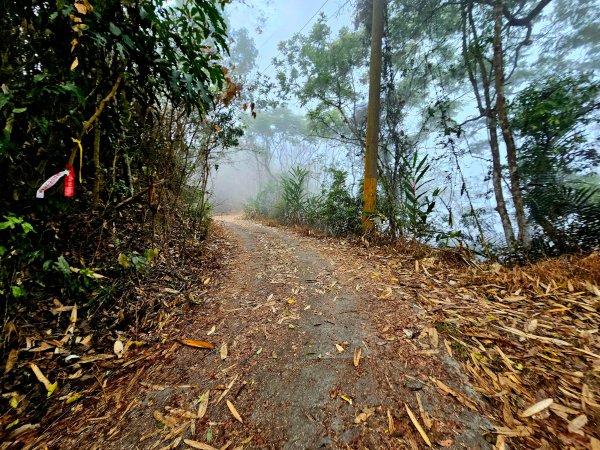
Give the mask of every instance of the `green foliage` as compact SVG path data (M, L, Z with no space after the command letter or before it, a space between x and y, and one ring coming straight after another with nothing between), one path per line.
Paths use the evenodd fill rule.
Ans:
M360 198L352 195L349 187L346 182L347 176L346 172L333 168L329 168L328 171L331 176L331 181L323 187L317 211L318 221L315 221L318 228L328 233L336 235L355 235L360 233L361 225L362 204Z
M403 172L401 179L404 201L399 205L400 211L400 223L403 235L418 239L429 237L432 233L428 223L429 217L435 208L436 200L441 191L441 187L435 187L432 191L429 185L434 179L426 179L431 168L426 154L422 159L416 151L411 158L402 157L403 163Z
M279 195L279 183L276 181L271 181L264 186L257 194L254 198L250 199L244 206L244 212L245 216L251 219L275 217L275 206L278 201Z
M85 267L78 268L71 266L65 257L62 255L55 261L46 261L44 264L44 269L50 272L59 273L63 279L62 286L63 294L73 297L77 297L85 294L99 287L100 281L103 277L96 272L96 269Z
M0 256L0 294L6 297L20 298L27 295L25 284L29 276L29 272L30 265L43 259L44 253L36 246L35 241L31 237L30 233L35 233L33 226L22 217L10 213L4 216L4 221L0 222Z
M141 256L137 251L131 252L123 252L118 255L117 261L120 266L124 269L130 269L136 272L144 272L156 258L160 251L156 248L152 248L146 250Z
M585 76L573 77L569 76L561 78L553 77L542 82L533 84L521 92L512 106L513 114L513 125L521 137L522 143L519 155L519 169L523 185L524 199L529 212L530 221L536 226L535 251L544 254L556 254L594 247L600 243L600 215L599 186L597 181L584 175L595 170L600 159L591 125L600 123L599 109L600 83Z
M118 0L47 1L33 0L22 2L4 2L0 12L0 175L0 211L14 211L0 225L2 242L0 246L2 294L23 297L30 287L49 288L62 280L73 295L80 295L80 289L94 288L94 271L85 267L68 270L63 254L84 260L86 243L97 252L103 235L102 221L111 222L114 217L129 217L115 204L148 188L148 209L158 211L157 201L177 191L170 199L176 199L189 175L183 138L173 144L173 135L158 133L160 129L182 129L189 124L199 127L225 96L230 102L239 90L222 66L227 49L226 25L222 13L225 2L221 0L149 0L141 2ZM66 199L59 195L60 185L48 192L45 200L35 199L35 191L47 177L64 169L71 155L75 157L75 168L83 178L77 182L75 199ZM220 132L206 133L211 144L222 142L224 147L234 146L242 132L240 122L227 111L210 116L210 126ZM88 238L99 237L98 249L85 239L73 238L72 222L87 228ZM160 183L168 184L167 194L155 191ZM80 139L84 150L80 154L72 139ZM208 168L209 161L207 156L200 163ZM98 155L92 155L98 137ZM90 214L92 207L104 215ZM73 246L83 251L75 256ZM204 129L192 132L205 136ZM58 271L63 278L51 276ZM172 128L164 126L170 120Z
M278 216L283 223L296 225L303 224L306 220L306 216L308 197L306 190L306 183L309 172L305 169L296 166L280 178L280 198L276 207Z
M343 171L333 168L327 170L331 177L324 184L319 194L307 192L306 183L309 173L306 169L295 167L284 175L276 182L272 182L253 199L246 204L244 210L247 217L252 218L271 218L287 224L308 226L321 231L336 235L354 235L360 233L361 225L361 199L352 195L351 191L346 182L347 174Z
M358 124L353 115L356 111L356 106L364 97L364 93L359 88L357 82L365 73L365 65L368 53L363 43L363 31L353 32L344 26L335 37L323 16L321 16L308 35L296 35L289 40L280 43L281 59L277 60L278 72L277 77L281 93L285 96L292 95L296 97L302 106L311 105L311 109L308 114L311 129L321 136L356 144L364 124Z

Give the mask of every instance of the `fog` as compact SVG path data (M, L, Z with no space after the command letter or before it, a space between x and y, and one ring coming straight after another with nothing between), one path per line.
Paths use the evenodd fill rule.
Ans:
M215 212L220 213L240 213L243 209L244 204L257 195L263 176L259 172L255 159L251 153L247 151L239 150L235 154L230 156L229 159L219 164L217 169L212 171L209 189L212 194L211 199Z

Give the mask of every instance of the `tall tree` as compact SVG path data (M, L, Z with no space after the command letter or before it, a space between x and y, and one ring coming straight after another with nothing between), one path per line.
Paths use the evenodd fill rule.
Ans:
M384 23L384 0L374 0L373 4L369 82L369 101L368 105L365 162L364 171L363 210L363 232L367 233L373 229L373 222L372 215L376 210L377 177L378 167L378 151L380 124L380 109L382 54L382 42Z

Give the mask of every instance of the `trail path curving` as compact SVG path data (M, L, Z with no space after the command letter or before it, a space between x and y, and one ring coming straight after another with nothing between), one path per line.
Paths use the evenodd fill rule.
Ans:
M219 286L198 298L176 327L167 331L153 364L106 385L104 397L78 411L87 418L70 427L63 417L61 437L50 441L50 448L154 449L189 448L184 439L220 448L275 449L380 449L427 448L425 436L435 448L492 448L484 436L492 429L481 413L484 408L420 309L417 295L428 295L412 284L409 271L403 274L380 273L376 258L367 259L355 254L353 245L339 240L308 236L231 217L219 217L231 244L231 255ZM175 344L177 338L190 338L214 342L216 350L208 351ZM211 391L206 414L200 419L186 418L182 410L195 415L206 391ZM242 424L233 415L227 402L239 413ZM358 348L362 354L356 368L354 355ZM418 432L415 421L422 427L425 437ZM437 381L450 388L446 393ZM414 415L414 420L407 414L407 406Z

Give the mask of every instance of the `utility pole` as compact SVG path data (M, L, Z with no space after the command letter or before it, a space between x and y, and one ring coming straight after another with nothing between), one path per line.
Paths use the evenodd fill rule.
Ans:
M382 57L382 40L384 24L384 0L373 0L372 29L369 80L369 95L367 119L366 145L365 160L362 222L363 234L373 230L372 214L376 211L376 199L378 168L378 146L380 123L380 100Z

